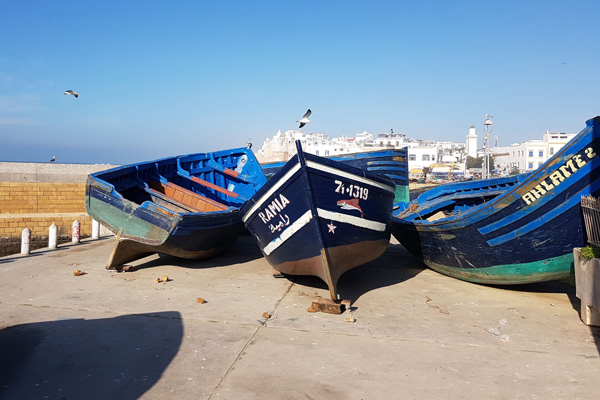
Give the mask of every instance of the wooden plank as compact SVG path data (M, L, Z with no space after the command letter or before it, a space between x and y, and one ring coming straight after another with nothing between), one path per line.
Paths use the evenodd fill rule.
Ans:
M163 192L168 196L189 207L193 207L198 212L206 212L224 210L228 208L228 206L189 190L169 181L166 185L154 180L150 185L150 186Z
M237 198L239 196L237 193L233 192L214 184L200 178L193 176L191 176L188 178L194 182L207 187L224 194L233 198Z
M198 212L201 210L196 209L191 206L187 204L185 204L166 194L154 189L148 187L147 191L153 195L159 198L168 203L170 203L178 207L190 212Z

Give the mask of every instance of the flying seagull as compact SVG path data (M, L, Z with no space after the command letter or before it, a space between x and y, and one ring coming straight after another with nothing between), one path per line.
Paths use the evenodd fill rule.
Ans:
M493 116L486 113L485 116L485 117L489 119L489 118L493 118Z
M50 161L51 162L55 162L56 158L54 155Z
M76 98L78 98L78 93L72 90L68 90L63 93L65 95L72 95Z
M307 111L301 119L297 121L296 122L300 123L299 128L300 129L308 123L313 122L308 119L312 112L309 108Z

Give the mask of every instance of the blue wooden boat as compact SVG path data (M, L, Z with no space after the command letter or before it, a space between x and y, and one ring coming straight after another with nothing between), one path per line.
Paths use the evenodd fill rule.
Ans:
M482 180L457 181L439 185L428 189L419 196L419 203L434 201L441 201L448 196L452 196L453 198L460 197L465 199L469 198L473 198L480 202L487 201L524 180L527 174L521 174L512 176ZM409 205L401 201L394 205L394 209L402 208L404 210Z
M365 170L303 152L299 141L296 141L298 153L280 169L241 209L244 224L255 238L267 261L277 270L285 274L318 276L327 283L332 299L338 299L336 286L339 278L344 272L379 257L387 248L391 232L391 215L394 196L394 183L390 178L372 173Z
M409 186L407 148L401 149L397 149L370 151L333 156L326 156L327 159L339 162L369 171L377 174L384 175L392 179L396 186L395 202L405 202L409 201ZM264 173L269 178L281 169L285 164L285 162L277 162L273 163L265 163L261 165Z
M233 244L244 229L239 209L267 180L251 150L242 148L211 153L201 153L167 158L119 167L91 174L87 181L85 205L89 215L109 228L117 236L116 243L106 268L113 268L154 253L163 253L185 258L205 258L223 252Z
M516 284L561 279L569 276L573 268L573 248L585 245L585 235L580 204L581 195L600 195L600 116L587 121L587 127L537 170L529 174L497 180L475 181L444 185L425 193L409 204L398 204L393 216L393 235L405 248L431 268L441 273L471 282L491 284Z

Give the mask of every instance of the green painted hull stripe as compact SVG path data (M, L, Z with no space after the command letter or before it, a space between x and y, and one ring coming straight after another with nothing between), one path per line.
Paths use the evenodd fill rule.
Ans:
M93 198L89 198L89 207L87 201L86 203L88 214L99 221L108 226L116 233L120 233L124 236L131 238L139 238L154 244L162 244L168 237L170 233L148 222L136 217L97 199Z
M409 188L406 184L406 186L401 185L397 185L395 191L395 196L394 203L400 202L404 202L408 203L410 201L409 194Z
M486 268L463 268L451 267L434 263L426 262L424 263L437 272L463 280L476 283L495 284L518 284L539 282L564 279L568 277L572 274L574 267L574 258L572 253L561 256L528 263L500 265Z

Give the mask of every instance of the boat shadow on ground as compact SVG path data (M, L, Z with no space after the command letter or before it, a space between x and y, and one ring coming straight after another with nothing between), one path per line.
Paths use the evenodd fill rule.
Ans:
M115 399L138 399L158 381L179 350L183 336L183 326L180 313L172 311L152 314L125 315L112 318L96 319L64 319L52 321L20 324L0 330L0 398Z
M414 277L427 268L415 258L400 244L389 244L387 250L378 258L370 262L355 268L347 272L340 277L337 285L337 289L341 299L349 300L353 303L357 301L361 296L371 291L385 287L395 285L408 280ZM328 290L326 283L319 278L311 276L286 276L296 284L311 287Z
M233 265L253 261L264 257L254 239L248 235L242 235L237 240L232 247L222 253L212 257L204 259L189 259L181 258L165 254L159 254L158 257L148 261L140 263L134 266L134 270L158 267L165 265L172 265L185 268L201 269L208 268L225 267Z

